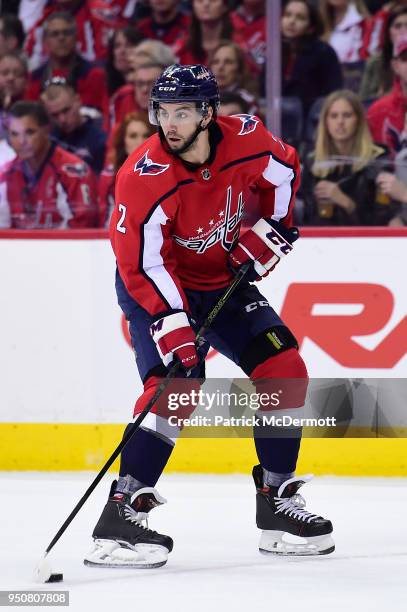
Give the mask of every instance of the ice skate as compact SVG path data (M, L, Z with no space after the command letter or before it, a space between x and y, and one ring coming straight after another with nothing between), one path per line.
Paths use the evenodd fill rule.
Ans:
M311 475L292 478L286 481L279 487L269 487L263 483L263 468L259 464L253 468L253 476L257 491L256 498L256 519L257 527L262 530L259 545L260 552L267 554L292 555L305 556L329 554L334 551L335 547L331 534L333 529L330 521L305 510L305 499L296 492L303 484L311 479Z
M86 556L84 560L85 565L96 567L134 568L143 569L160 567L167 562L168 554L173 549L173 540L168 536L160 534L148 528L148 514L151 509L166 502L154 488L148 487L140 489L131 497L124 494L114 494L116 482L114 482L111 489L111 493L92 535L94 542L94 547Z

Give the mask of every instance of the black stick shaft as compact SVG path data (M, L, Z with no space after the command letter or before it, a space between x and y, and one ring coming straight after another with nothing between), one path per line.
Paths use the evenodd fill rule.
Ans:
M90 485L58 531L46 549L45 554L46 556L55 545L94 490L115 460L120 454L122 450L138 429L144 418L152 408L176 374L180 366L180 362L176 362L165 378L158 387L154 395L143 410L139 415L119 444ZM233 281L224 294L219 300L210 312L198 332L197 336L197 340L203 336L219 312L236 288L248 270L250 264L246 264L241 267Z

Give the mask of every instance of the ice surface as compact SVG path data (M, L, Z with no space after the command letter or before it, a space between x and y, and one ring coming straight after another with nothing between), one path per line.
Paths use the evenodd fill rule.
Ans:
M63 584L38 585L32 582L31 575L45 548L93 478L94 474L66 474L0 473L1 500L0 511L1 552L0 559L0 589L64 589L70 592L70 610L101 612L118 609L172 612L263 611L357 611L370 612L390 610L394 611L407 610L407 479L316 478L302 489L309 510L327 516L334 523L335 553L325 557L303 558L279 558L260 555L257 548L258 536L254 518L254 489L251 478L240 475L164 475L159 484L160 493L169 500L168 504L153 511L149 526L173 537L176 545L167 565L157 570L121 570L84 567L82 560L91 543L90 535L107 496L109 478L105 478L49 555L54 571L64 571Z

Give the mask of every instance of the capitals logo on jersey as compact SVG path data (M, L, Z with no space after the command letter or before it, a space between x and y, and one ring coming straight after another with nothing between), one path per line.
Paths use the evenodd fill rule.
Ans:
M242 124L241 129L238 135L245 135L253 132L256 128L259 121L254 115L244 114L234 115L241 120Z
M141 159L137 161L134 167L134 172L138 172L142 175L150 175L152 176L160 174L167 170L169 168L169 164L160 164L152 161L148 156L149 151L148 149Z
M198 254L204 253L210 248L219 243L225 251L230 251L236 239L238 238L240 230L240 223L244 210L244 204L242 191L238 195L236 204L234 204L232 196L232 187L228 186L226 194L226 203L225 210L218 213L220 218L215 224L213 219L209 223L210 229L204 232L204 227L197 228L197 237L184 238L174 234L173 237L176 243L183 247L194 251Z

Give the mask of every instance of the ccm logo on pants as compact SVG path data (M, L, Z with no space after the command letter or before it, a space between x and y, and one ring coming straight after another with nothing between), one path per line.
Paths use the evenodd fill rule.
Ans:
M259 307L268 307L270 306L267 300L259 300L261 301L254 302L245 306L245 308L246 312L250 312L258 308Z

